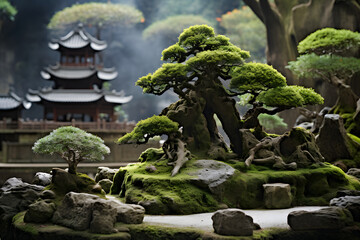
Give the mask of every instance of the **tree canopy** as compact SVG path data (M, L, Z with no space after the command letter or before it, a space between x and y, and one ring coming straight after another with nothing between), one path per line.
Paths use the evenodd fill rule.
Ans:
M151 117L144 120L139 121L135 127L131 132L124 135L123 137L119 138L117 142L120 144L131 143L146 143L151 138L155 136L160 136L164 134L169 135L169 134L178 132L179 127L178 123L174 122L165 116L157 116L155 115Z
M107 3L103 3L89 2L91 3L77 4L70 7L65 8L54 15L51 19L48 25L48 29L59 29L64 28L69 26L73 26L79 23L83 23L84 25L93 26L97 29L99 36L100 32L100 29L107 26L122 27L130 27L137 23L143 22L143 17L142 13L138 10L131 6L119 4Z
M110 150L104 143L102 139L92 134L86 132L78 128L70 126L61 127L52 131L50 134L36 141L32 149L35 153L48 154L52 155L55 154L59 155L62 158L69 164L69 173L76 173L77 164L82 161L88 160L93 161L99 161L104 159L104 155L109 154Z

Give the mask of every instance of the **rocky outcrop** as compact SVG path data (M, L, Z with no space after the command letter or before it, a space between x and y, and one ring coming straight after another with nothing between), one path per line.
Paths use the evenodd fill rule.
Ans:
M101 187L106 193L109 193L112 185L114 183L111 180L107 179L103 179L98 182L98 183Z
M354 143L348 135L344 126L342 118L337 114L326 114L322 125L319 131L319 134L316 139L316 142L320 149L321 154L325 157L326 161L333 162L338 159L352 159L356 153L356 148L354 147Z
M107 233L111 233L115 232L114 225L116 221L121 221L126 223L137 224L142 223L145 211L143 207L134 205L123 204L112 200L106 200L99 197L98 196L85 193L68 192L65 196L61 205L57 209L53 216L52 221L53 223L68 227L77 230L83 230L90 229L91 232L104 234Z
M50 221L55 211L56 207L54 203L50 201L42 200L29 205L29 208L24 217L24 222L39 223L45 223Z
M37 172L34 177L32 181L33 184L39 185L46 186L50 184L51 184L52 175L48 173L41 172Z
M358 168L350 168L347 172L347 174L355 177L359 179L360 179L360 169Z
M297 211L291 212L288 216L288 223L292 230L298 231L321 230L332 230L341 229L348 225L350 225L353 221L353 219L350 212L346 209L338 207L328 207L330 208L325 208L315 211Z
M7 180L4 184L0 190L0 237L6 239L6 235L9 234L8 230L9 230L12 219L16 214L27 209L35 200L39 198L41 191L45 188L42 186L30 184L24 182L20 179L15 177Z
M192 181L194 184L203 188L208 188L213 194L217 195L221 195L223 185L230 177L234 175L235 169L227 164L218 161L212 160L198 160L192 165L198 169L198 170L188 173L190 175L196 177Z
M216 211L212 217L213 222L213 226L215 233L222 235L235 236L249 236L253 235L254 225L252 217L248 216L244 213L238 209L227 209L221 210Z
M330 206L335 206L344 208L350 211L354 220L355 221L360 222L360 196L345 196L343 197L335 198L330 201Z
M264 191L264 197L265 207L270 209L274 209L287 208L291 207L292 198L290 185L289 184L279 183L273 183L269 184L265 184L263 185Z
M95 176L95 181L98 182L101 180L105 179L109 179L109 180L113 181L113 178L115 174L116 174L119 169L111 169L107 167L98 167L97 172Z

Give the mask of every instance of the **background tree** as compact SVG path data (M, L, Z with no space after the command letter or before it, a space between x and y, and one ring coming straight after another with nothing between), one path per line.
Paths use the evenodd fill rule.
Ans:
M157 136L167 135L167 139L164 143L162 147L165 157L170 161L169 165L174 165L171 175L174 176L177 174L186 161L188 161L190 156L190 152L186 149L186 145L181 139L181 134L179 131L179 124L171 120L165 116L154 116L143 120L139 121L133 131L129 133L118 139L118 144L127 144L132 143L143 144L148 142L150 138Z
M225 29L225 34L229 37L231 42L236 45L242 48L250 51L251 55L251 59L260 62L266 62L265 52L266 42L266 30L263 24L256 16L249 7L243 6L242 8L234 10L223 15L217 20L220 22L220 26Z
M249 53L230 43L228 38L222 35L215 35L213 29L205 25L198 25L186 29L179 37L179 42L163 50L163 59L172 63L165 63L153 73L139 79L136 84L142 87L144 92L161 95L171 88L179 96L180 100L164 109L162 113L183 127L183 136L191 151L209 155L215 158L223 158L227 148L216 126L215 115L217 116L230 140L232 149L237 155L242 155L242 137L239 130L244 127L259 127L257 116L261 113L275 113L284 109L299 106L321 102L322 98L312 90L296 86L286 86L286 81L284 77L271 67L264 64L249 63L244 65L244 59L249 57ZM245 124L242 123L234 101L232 97L241 94L252 94L250 102L253 106L252 111L245 115ZM234 91L227 91L222 82L231 79L230 86ZM270 110L266 109L264 105L276 108Z
M79 162L87 160L94 161L99 161L104 159L104 155L109 154L110 150L104 143L102 139L96 136L86 132L78 128L70 126L61 127L53 131L48 135L36 141L32 149L35 153L50 154L50 155L57 154L67 162L69 166L68 172L72 174L76 174L77 170L77 166Z
M360 0L347 0L349 1L335 0L324 1L322 0L277 0L273 1L265 0L243 0L252 10L261 21L265 24L267 35L267 62L287 77L290 84L296 83L290 71L285 68L288 62L296 59L298 53L296 48L298 43L308 35L316 30L326 27L342 28L356 31L360 30Z
M159 39L164 42L165 46L176 43L178 39L179 34L185 29L193 25L200 25L202 24L211 25L209 21L201 16L191 15L177 15L175 16L171 16L163 20L157 21L153 23L149 26L143 31L143 36L145 40L150 40L154 41Z
M296 61L289 62L289 67L294 73L300 77L315 79L318 78L327 81L338 89L338 97L336 103L331 112L336 113L350 113L356 111L356 103L359 98L354 92L350 85L353 75L360 71L360 60L359 56L360 42L360 34L358 33L347 30L338 30L330 28L326 28L317 31L311 34L298 44L298 50L301 55Z
M142 13L138 10L133 7L126 5L107 3L99 3L91 2L93 3L76 4L70 7L68 7L56 13L51 19L48 25L48 29L61 29L67 27L75 27L78 23L82 23L85 25L93 27L96 29L96 37L100 40L101 29L105 27L120 27L131 27L137 23L144 21Z

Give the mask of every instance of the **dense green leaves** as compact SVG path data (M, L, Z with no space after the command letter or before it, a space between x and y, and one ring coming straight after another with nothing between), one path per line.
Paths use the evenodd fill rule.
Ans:
M61 127L53 131L48 135L36 141L32 149L35 153L50 154L57 154L66 160L73 158L79 159L80 161L84 160L99 161L104 159L104 155L110 153L110 149L105 145L103 140L96 136L86 132L78 128L70 126Z
M360 59L351 57L344 57L333 55L323 55L319 56L313 53L310 54L302 55L298 57L296 61L289 62L288 68L300 77L311 78L321 78L325 77L329 78L333 75L335 75L342 79L346 79L353 74L360 71Z
M140 78L135 84L143 88L143 93L152 93L158 95L162 94L170 88L177 87L182 84L187 80L186 75L187 71L186 70L186 66L180 63L167 63L162 65L162 67L156 70L153 74L149 74L146 76Z
M179 128L179 125L165 116L154 116L138 122L132 132L128 133L122 137L118 139L118 143L122 144L127 143L146 143L149 138L156 136L160 136L164 134L170 135L169 134L177 132Z
M231 74L232 78L230 84L230 88L231 88L237 91L255 91L266 90L272 88L286 86L286 81L285 77L271 66L266 64L258 63L247 63L242 66L236 68Z
M339 54L343 51L346 51L350 49L358 49L360 46L360 34L356 32L351 32L353 31L343 29L339 30L331 28L323 28L307 36L304 40L299 43L298 48L299 53L302 54L316 53L317 55L330 54Z
M92 3L77 4L66 8L58 12L51 18L48 28L53 29L57 29L65 27L69 25L80 23L100 27L104 25L110 25L128 27L140 22L143 17L140 11L130 6L126 5L107 3L100 3L90 2Z
M299 86L286 86L284 87L273 88L266 91L261 92L258 97L258 101L261 102L267 106L272 107L282 107L286 108L297 107L306 105L311 104L323 104L323 98L312 89L306 88Z

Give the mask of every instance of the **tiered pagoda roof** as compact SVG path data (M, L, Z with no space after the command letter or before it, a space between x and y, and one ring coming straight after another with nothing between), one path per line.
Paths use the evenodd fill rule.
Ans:
M13 110L19 108L29 109L31 107L31 103L23 100L23 99L18 96L13 92L11 92L7 95L0 95L0 110Z
M125 96L124 92L109 91L97 89L75 89L71 90L67 89L60 89L44 88L40 90L29 90L29 91L26 97L29 101L38 103L46 101L46 102L59 103L87 103L96 102L102 99L106 102L112 104L118 105L130 102L132 100L132 96Z
M89 47L93 50L96 51L100 51L104 50L107 46L106 42L97 39L92 36L87 32L83 30L83 25L81 24L80 23L77 29L70 32L65 36L57 40L57 39L53 40L49 43L49 47L53 50L61 50L61 48L74 49L79 49Z

